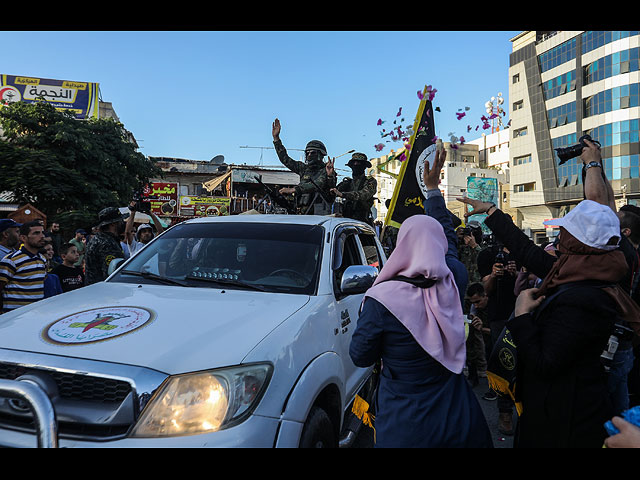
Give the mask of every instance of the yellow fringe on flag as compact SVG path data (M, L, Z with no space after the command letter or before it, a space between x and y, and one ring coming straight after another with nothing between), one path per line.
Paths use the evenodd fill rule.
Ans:
M375 441L375 428L373 423L375 420L375 416L369 413L369 405L363 398L356 394L353 405L352 409L352 413L363 422L364 425L371 427L374 431L374 443Z
M516 402L513 394L509 388L509 384L508 381L497 375L487 370L487 377L488 383L490 388L497 393L504 395L508 395L514 402L519 417L522 413L522 402Z

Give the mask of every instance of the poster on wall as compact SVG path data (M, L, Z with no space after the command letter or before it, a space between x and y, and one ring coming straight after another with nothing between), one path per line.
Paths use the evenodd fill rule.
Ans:
M21 101L28 103L33 103L39 99L45 101L60 111L69 111L73 113L76 119L98 118L99 108L99 101L98 97L99 87L98 83L48 79L33 77L0 74L0 106Z
M143 188L142 197L143 201L150 203L150 211L156 215L161 216L178 216L178 196L179 183L153 182Z
M179 212L180 216L193 216L197 217L210 216L221 216L230 215L230 203L231 199L227 197L214 197L192 196L180 196L179 206L180 205Z

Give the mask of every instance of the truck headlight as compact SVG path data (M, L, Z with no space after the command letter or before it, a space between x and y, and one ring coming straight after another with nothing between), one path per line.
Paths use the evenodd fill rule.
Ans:
M143 411L131 434L132 437L165 437L206 433L213 432L236 424L244 420L256 406L265 390L272 373L272 366L268 364L255 364L243 366L172 376L166 380Z

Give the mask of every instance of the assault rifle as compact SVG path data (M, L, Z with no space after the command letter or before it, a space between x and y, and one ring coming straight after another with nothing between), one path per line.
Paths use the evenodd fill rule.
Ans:
M262 177L260 174L255 177L259 184L263 187L269 197L278 205L286 210L290 214L297 214L297 211L295 207L291 205L289 201L278 191L270 187L263 183L261 179Z

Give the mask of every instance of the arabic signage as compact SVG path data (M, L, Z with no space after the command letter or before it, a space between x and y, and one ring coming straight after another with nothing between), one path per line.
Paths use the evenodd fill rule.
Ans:
M77 119L98 118L99 105L98 96L99 83L48 79L0 74L0 105L7 103L22 101L26 103L33 103L40 97L60 111L72 111Z
M227 197L214 197L192 196L180 196L180 216L194 216L198 217L205 216L221 216L230 215L230 205L231 199Z
M173 216L178 216L178 201L179 197L178 192L178 183L173 183L153 182L150 184L145 186L142 193L142 200L150 203L151 211L154 215Z
M426 195L426 188L423 183L422 176L422 168L426 158L433 164L436 147L434 143L435 133L432 105L426 94L420 104L413 128L413 134L410 140L410 157L402 163L388 212L385 221L385 225L389 225L399 228L404 220L416 214L425 214L423 200Z

